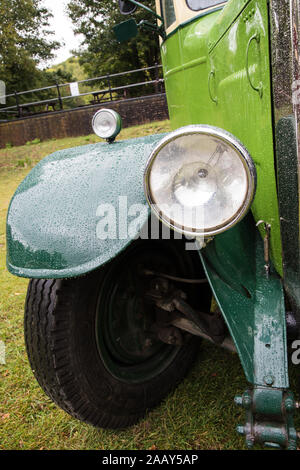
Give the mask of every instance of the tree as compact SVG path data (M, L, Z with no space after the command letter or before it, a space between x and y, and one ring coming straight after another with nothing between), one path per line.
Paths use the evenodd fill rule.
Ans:
M119 44L115 38L113 30L113 26L129 18L127 18L120 14L117 1L105 0L71 0L68 5L68 9L69 15L73 22L75 27L75 33L81 33L84 37L81 50L75 52L86 72L90 77L116 73L151 66L160 61L158 37L156 33L145 31L141 31L136 38L124 44ZM155 19L150 13L139 7L134 15L137 23L142 20L147 20L153 23ZM133 82L143 81L147 78L156 78L154 69L149 75L142 72L133 76L131 80ZM113 85L121 85L128 82L128 76L121 79L113 80ZM144 0L144 4L155 10L155 0Z
M41 0L0 0L0 79L6 82L7 93L11 93L37 87L41 85L45 77L45 72L38 68L38 64L53 57L53 51L59 47L59 43L51 39L52 32L48 30L50 14L47 10L41 6Z

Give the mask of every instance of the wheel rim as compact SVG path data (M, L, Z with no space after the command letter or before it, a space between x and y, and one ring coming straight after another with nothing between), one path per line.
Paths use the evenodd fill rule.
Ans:
M182 255L170 245L150 241L134 244L113 262L105 277L102 281L98 299L96 314L96 332L98 351L107 370L117 379L130 383L137 383L146 381L158 375L169 366L181 348L168 345L156 339L151 328L155 320L155 308L145 298L145 279L141 274L144 268L148 268L174 274L180 273L184 269Z

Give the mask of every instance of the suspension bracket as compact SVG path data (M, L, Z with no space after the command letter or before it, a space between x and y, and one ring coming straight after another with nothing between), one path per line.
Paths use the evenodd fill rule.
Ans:
M268 447L291 450L297 450L297 433L294 424L294 414L297 407L293 394L288 390L260 387L255 387L251 390L247 390L242 396L236 396L234 400L236 404L244 408L246 412L246 421L245 425L240 425L236 428L238 433L245 436L247 448L252 448L255 444L259 444Z

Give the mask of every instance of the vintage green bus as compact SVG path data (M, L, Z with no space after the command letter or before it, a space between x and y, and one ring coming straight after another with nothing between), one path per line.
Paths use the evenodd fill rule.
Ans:
M300 115L299 22L300 7L298 0L157 0L152 22L134 22L135 8L149 8L134 0L120 1L118 6L128 18L114 29L119 41L134 37L139 29L149 29L159 34L165 84L172 132L112 143L121 127L119 116L113 110L101 109L93 119L95 133L109 141L57 152L42 160L19 186L11 202L7 220L8 268L12 274L30 279L25 309L25 337L30 364L39 383L46 393L68 413L95 426L113 428L131 425L164 398L187 372L199 348L199 337L238 353L250 388L234 400L245 409L246 423L237 427L250 448L255 444L288 449L298 448L293 416L298 406L289 384L288 347L299 339L300 299L299 186L299 148L298 125Z

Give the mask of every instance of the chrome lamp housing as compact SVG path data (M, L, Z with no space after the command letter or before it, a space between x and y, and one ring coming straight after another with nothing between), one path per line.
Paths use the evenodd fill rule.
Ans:
M189 125L172 132L162 139L152 152L146 166L144 176L144 189L147 200L152 210L162 222L176 231L188 236L199 238L208 238L227 230L239 222L247 213L255 196L256 184L256 171L254 163L247 150L236 137L222 129L205 125Z
M115 111L111 109L107 108L103 108L96 112L92 120L92 127L95 134L101 138L106 140L110 143L112 143L120 132L122 128L122 120L120 115Z

